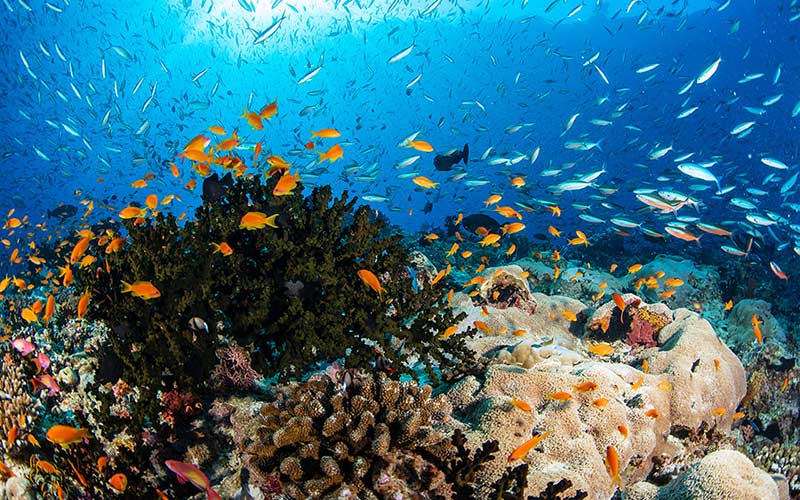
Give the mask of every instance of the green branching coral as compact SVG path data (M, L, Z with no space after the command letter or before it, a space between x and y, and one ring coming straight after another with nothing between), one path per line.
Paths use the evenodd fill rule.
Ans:
M411 372L404 360L416 355L435 382L436 368L473 359L461 335L442 340L439 334L458 321L446 302L444 283L413 290L409 252L399 243L399 236L384 236L385 223L364 206L354 209L356 200L346 196L334 199L329 186L316 188L305 198L300 187L290 196L273 196L276 177L263 182L258 177L238 179L217 202L198 207L194 219L181 226L172 215L158 214L137 225L133 220L124 221L129 241L120 251L99 257L108 260L109 274L104 265L81 272L76 281L93 291L89 316L106 321L111 326L113 350L124 366L123 379L153 393L172 379L181 391L197 391L213 365L218 324L241 345L253 347L253 368L267 376L277 374L283 379L299 377L317 363L345 357L348 366L367 367L375 358L375 348L391 361L397 374ZM138 280L150 281L162 292L160 297L147 301L121 292L123 283ZM277 228L248 230L238 227L243 214L254 211L277 216ZM356 276L359 269L368 269L377 276L384 290L380 297ZM193 316L204 319L211 329L210 334L191 330L188 323ZM216 252L212 243L226 242L234 251L229 256Z
M471 454L462 435L458 430L451 438L442 433L440 424L452 412L448 401L443 395L432 397L431 386L419 386L414 382L400 382L389 379L384 373L370 374L354 373L351 384L342 389L327 376L315 376L305 383L281 386L260 412L260 427L246 450L247 466L253 477L265 490L273 485L276 473L280 479L282 492L292 498L334 498L349 490L351 496L364 499L379 498L428 498L435 499L470 498L473 493L474 476L484 463L492 460L497 448L497 441L487 443Z

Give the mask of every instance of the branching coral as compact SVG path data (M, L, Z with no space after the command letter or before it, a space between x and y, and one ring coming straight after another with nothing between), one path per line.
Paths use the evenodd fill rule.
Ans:
M382 374L356 374L344 390L327 376L315 377L304 383L280 386L272 401L263 406L260 412L261 425L255 439L247 448L248 466L253 476L264 488L266 484L274 485L274 473L279 472L284 494L292 498L318 498L346 489L353 495L365 499L384 497L387 493L426 492L429 498L462 498L470 494L474 473L496 452L496 443L488 443L473 454L467 450L463 436L458 433L450 439L434 428L435 423L445 420L452 409L444 396L432 397L430 386L418 387L415 382L397 382Z
M766 470L772 473L779 473L784 475L788 480L790 492L795 499L800 493L800 446L796 445L788 445L780 443L776 443L762 448L755 454L755 461Z
M25 368L25 363L20 360L16 353L7 351L2 354L2 365L0 369L0 431L3 438L0 442L0 448L5 454L13 455L28 445L27 437L36 424L43 410L43 406L39 400L32 398L28 391L28 374ZM9 437L16 432L16 437L12 443Z
M494 483L491 499L496 500L581 500L588 497L588 493L582 491L578 491L569 497L561 495L572 487L572 482L567 479L563 479L557 482L549 482L544 490L536 496L531 495L525 496L524 492L527 486L527 477L529 470L528 464L523 464L513 468L509 467L500 479Z
M299 187L291 196L273 196L275 177L264 183L257 177L238 179L215 204L205 204L196 211L195 219L180 226L174 216L159 214L139 224L126 220L129 244L106 257L109 265L83 271L75 278L94 291L89 314L111 325L113 350L123 366L123 378L149 394L174 388L196 391L211 370L218 332L192 331L188 326L190 318L199 317L210 325L224 324L226 333L242 345L254 345L252 367L266 376L278 374L285 379L299 376L319 362L346 357L347 366L368 367L374 359L376 347L392 363L395 373L411 373L405 361L416 354L433 380L438 379L435 367L473 359L461 335L443 339L440 333L457 322L444 297L444 282L414 290L409 275L410 256L396 236L383 236L385 222L372 216L369 207L354 208L355 198L333 198L330 187L315 188L308 197L301 196ZM160 297L147 301L122 292L122 281L149 280L160 290ZM252 231L239 228L241 216L254 210L277 216L277 228L267 227ZM384 291L379 295L365 285L356 274L366 268L377 276ZM234 252L226 256L215 252L211 242L226 241ZM136 412L153 418L158 410L152 403ZM402 352L392 347L402 341Z

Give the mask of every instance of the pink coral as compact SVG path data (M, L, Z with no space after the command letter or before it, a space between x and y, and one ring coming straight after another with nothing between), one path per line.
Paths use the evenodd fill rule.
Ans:
M231 345L219 348L216 352L219 362L212 372L212 379L216 388L220 389L231 388L245 390L251 388L255 382L260 377L259 373L252 368L250 353L242 347L232 343Z
M176 390L161 393L161 405L163 409L161 414L163 421L174 427L176 419L187 421L199 414L202 410L202 404L198 401L194 394L190 392L184 394Z
M627 334L626 341L631 346L642 345L646 347L653 347L657 345L655 338L654 340L655 331L652 324L643 318L638 314L633 316L630 332Z

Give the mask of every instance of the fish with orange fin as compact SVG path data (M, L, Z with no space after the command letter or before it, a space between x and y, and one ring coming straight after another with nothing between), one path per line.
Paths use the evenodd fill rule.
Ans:
M130 293L134 296L144 300L148 300L160 297L161 295L160 291L149 281L136 281L132 284L124 281L122 281L122 293Z
M383 289L376 275L370 271L366 269L362 269L358 271L357 270L357 274L364 284L368 286L373 290L378 293L380 299L382 296Z
M618 453L616 449L612 444L607 446L606 454L605 463L612 481L613 485L619 486L621 482L620 476L619 461L619 457Z
M14 473L4 462L0 461L0 477L15 477Z
M109 479L108 484L115 490L123 494L127 488L128 484L128 480L126 475L122 473L116 473Z
M626 304L622 296L619 293L615 292L611 295L615 304L620 310L620 322L624 321L623 320L623 314L626 308Z
M80 429L65 425L57 424L50 427L46 434L46 439L52 443L57 444L66 449L72 444L78 443L90 437L88 429Z
M525 412L530 412L532 411L532 407L527 402L520 400L516 398L512 398L511 403L514 406Z
M222 500L221 496L213 489L207 476L194 465L174 460L166 460L165 464L170 470L176 474L179 483L182 484L189 482L207 494L208 500Z
M760 325L764 322L759 320L758 316L754 313L751 319L751 323L753 327L754 336L757 342L760 344L763 342L763 336Z
M294 190L298 185L299 180L300 182L299 172L292 174L289 172L285 172L279 179L273 190L272 194L275 196L283 196L292 194Z
M525 457L530 450L535 448L540 442L551 433L547 431L542 433L538 434L527 441L512 451L508 458L508 462L512 462L519 459Z

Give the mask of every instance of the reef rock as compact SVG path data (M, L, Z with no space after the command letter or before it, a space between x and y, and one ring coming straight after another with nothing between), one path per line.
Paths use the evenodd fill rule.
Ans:
M469 443L481 443L491 439L499 440L499 453L476 475L477 492L484 497L507 469L511 453L532 437L534 431L549 433L524 456L529 466L525 495L538 495L552 482L568 479L572 485L567 495L585 491L590 499L609 499L616 490L606 464L607 447L614 446L618 455L622 486L644 480L654 467L654 460L672 460L686 452L679 439L670 434L673 429L695 430L713 427L722 433L730 429L733 414L745 393L745 373L740 361L717 336L709 323L687 309L670 310L662 305L647 306L649 312L664 317L654 329L657 334L655 348L632 347L620 340L613 341L614 352L602 357L589 351L589 338L582 338L589 314L581 302L569 298L531 293L537 305L533 315L514 307L500 309L488 307L489 316L467 296L456 295L454 305L469 315L460 325L462 329L481 320L489 329L469 342L472 348L492 360L484 374L465 378L448 392L455 418L465 424ZM598 310L599 315L614 312L614 303ZM571 321L563 311L574 313L577 319ZM639 368L644 360L650 367L645 371ZM524 328L522 338L511 333Z
M34 489L30 482L26 479L22 477L13 477L6 480L4 487L0 491L0 499L7 500L35 500L36 496Z

